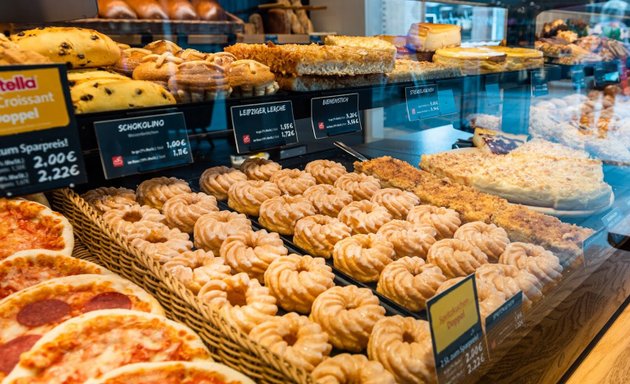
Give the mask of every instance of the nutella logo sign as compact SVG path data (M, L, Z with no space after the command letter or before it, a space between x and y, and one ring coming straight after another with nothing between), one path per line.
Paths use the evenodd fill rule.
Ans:
M29 90L34 90L38 88L38 85L35 77L27 77L20 75L16 75L10 79L0 78L0 92L9 92Z

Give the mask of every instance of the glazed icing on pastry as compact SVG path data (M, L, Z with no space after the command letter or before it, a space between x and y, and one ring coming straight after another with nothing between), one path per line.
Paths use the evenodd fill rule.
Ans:
M303 195L311 201L319 213L325 215L333 217L337 217L339 213L344 207L353 202L352 195L343 190L327 184L320 184L308 188Z
M328 258L332 255L333 249L336 243L343 239L351 236L351 229L336 218L323 215L313 215L298 220L295 226L294 243L312 255Z
M412 208L420 203L420 199L413 193L395 188L387 188L377 191L372 197L371 201L384 207L389 211L393 218L402 220L406 219L409 212Z
M392 216L387 209L367 200L365 200L352 202L341 210L338 217L340 220L351 228L354 234L362 234L375 233L386 223L392 220Z
M335 267L353 277L360 282L373 282L377 281L382 270L390 263L394 260L395 254L392 244L385 240L373 234L364 235L360 234L341 240L334 246L333 255L334 263Z
M276 259L287 255L288 251L278 233L269 233L265 230L242 232L227 237L223 243L220 250L220 254L231 267L234 272L243 272L248 274L251 278L255 278L262 282L264 273L272 262Z
M270 231L274 231L284 235L293 235L295 224L299 219L316 214L316 211L311 202L307 199L301 196L294 196L285 195L273 198L262 203L260 210L259 223Z
M333 185L336 181L339 178L347 173L346 168L340 163L329 160L321 160L309 161L304 170L314 176L318 184L328 184Z
M162 210L166 218L166 223L171 227L177 228L184 232L191 234L193 233L195 223L203 215L211 212L218 211L217 202L213 196L202 193L184 193L175 196L167 200L163 205Z
M519 242L515 242L508 245L499 259L499 263L515 266L520 269L526 270L538 278L546 288L555 285L562 277L562 273L563 269L559 261L558 257L551 252L544 249L543 247L531 244Z
M163 205L167 200L176 195L186 193L191 193L192 191L190 187L186 181L172 177L158 177L144 181L139 185L136 191L136 195L137 201L141 204L145 204L157 209L161 210Z
M310 187L316 185L316 180L312 175L306 172L295 169L283 169L276 172L271 176L270 181L275 183L284 194L291 195L301 195Z
M429 249L436 241L435 237L437 233L434 227L427 225L421 225L402 220L393 220L380 227L377 234L390 242L394 247L396 254L396 258L408 256L417 256L425 259Z
M195 224L194 235L195 247L214 252L218 256L222 244L228 236L244 232L248 232L252 229L250 220L243 214L227 211L220 211L206 214L200 217Z
M416 224L432 225L437 230L437 240L441 239L452 238L454 234L461 224L461 220L457 211L442 207L437 207L429 205L419 205L412 208L409 212L407 219L409 221Z
M242 172L236 169L223 166L217 166L206 169L202 174L199 183L201 188L204 192L214 196L218 200L227 200L228 196L228 191L231 185L239 181L243 181L247 180L247 176Z
M349 383L366 384L397 384L392 374L383 368L382 364L376 361L368 360L366 356L357 354L353 355L347 353L343 353L327 359L323 362L313 371L311 375L317 384L345 384Z
M439 266L446 276L450 278L466 276L472 273L483 264L488 263L488 257L476 247L464 241L455 239L445 239L437 242L430 247L427 257L427 262Z
M494 224L487 224L480 221L463 224L454 234L454 238L466 241L476 246L487 255L489 259L496 262L504 251L510 241L508 237L507 233L504 229L499 227Z
M347 174L340 176L334 184L334 186L343 190L344 190L352 195L355 201L362 200L369 200L380 188L380 182L372 176L355 173L347 173Z
M260 207L264 201L281 195L281 191L274 183L260 180L249 180L247 181L240 181L233 184L228 191L228 205L233 209L239 212L252 216L259 216Z
M240 170L245 173L248 178L252 180L261 180L268 181L274 173L282 169L281 165L273 161L260 158L249 158L244 161L240 166Z

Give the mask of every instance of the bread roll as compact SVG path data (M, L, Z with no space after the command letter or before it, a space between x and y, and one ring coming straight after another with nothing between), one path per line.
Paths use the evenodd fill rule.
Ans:
M71 89L71 96L75 112L76 114L115 110L124 110L134 108L165 105L171 105L176 103L175 99L172 94L161 86L151 81L131 80L98 80L85 82L77 85Z
M289 13L283 9L270 9L267 13L267 17L266 21L265 28L266 33L277 34L291 34L292 26L292 20Z
M21 49L34 51L57 63L65 63L72 68L91 68L112 66L119 60L121 53L120 49L112 39L102 33L89 29L66 27L47 27L23 31L10 37Z
M199 17L191 3L187 0L161 0L161 4L162 8L166 11L170 19L177 20L194 20L199 18Z
M140 18L145 19L163 19L165 20L169 18L166 12L160 5L157 0L126 0L127 2Z
M202 20L213 21L223 21L227 20L227 16L224 10L219 3L214 0L192 0L192 4L196 11L198 15Z
M129 6L124 0L98 0L98 4L99 16L103 18L120 19L137 19L137 15Z

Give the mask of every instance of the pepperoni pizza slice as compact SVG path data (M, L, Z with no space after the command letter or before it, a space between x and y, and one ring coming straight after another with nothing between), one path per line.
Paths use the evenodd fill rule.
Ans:
M74 246L74 240L72 227L68 220L62 215L53 211L44 205L28 200L0 198L0 260L4 259L21 251L37 249L57 251L71 256Z
M51 279L75 275L88 274L112 274L111 272L93 263L65 255L61 253L53 251L25 251L0 261L0 300L18 291Z
M78 384L90 379L98 379L115 369L126 365L143 362L184 361L194 362L211 360L209 352L199 337L189 328L158 315L128 310L115 309L95 311L69 320L54 328L40 339L29 352L23 354L18 365L2 384Z
M30 349L38 339L59 324L71 318L96 310L122 308L163 315L164 311L158 302L145 291L128 281L114 275L78 275L49 280L15 293L0 301L0 379L10 373L19 360L20 355Z
M85 384L254 384L254 381L242 374L224 365L211 362L158 362L156 363L140 363L128 365L114 370L106 374L99 379L88 380Z

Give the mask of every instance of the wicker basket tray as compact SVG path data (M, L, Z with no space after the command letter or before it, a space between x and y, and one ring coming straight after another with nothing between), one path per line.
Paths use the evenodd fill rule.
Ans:
M206 344L215 360L240 371L260 383L313 383L308 374L250 339L246 334L227 323L221 314L201 301L181 283L162 268L159 263L135 248L111 229L88 203L71 189L61 189L53 192L52 204L54 209L65 215L72 224L78 241L84 245L92 256L96 257L99 263L113 272L130 280L154 295L164 308L168 316L187 325L199 334Z

